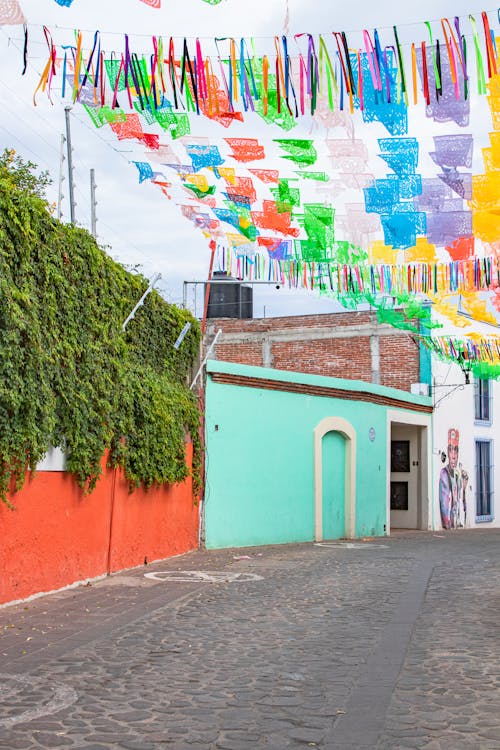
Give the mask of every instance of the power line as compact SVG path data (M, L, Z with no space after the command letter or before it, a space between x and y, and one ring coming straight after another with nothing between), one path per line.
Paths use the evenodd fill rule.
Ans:
M120 157L128 161L121 153L118 149L114 148L112 144L105 139L94 129L90 128L87 122L83 120L71 112L71 116L83 125L104 143L114 151L120 155ZM55 92L55 96L58 102L62 106L64 106L64 103L57 92ZM4 29L0 26L0 31L9 39L13 38L8 37ZM15 48L19 51L21 51L19 47L14 43ZM40 75L39 71L36 71L37 75ZM47 120L44 121L48 122Z
M5 132L12 138L18 142L23 148L23 150L27 151L32 154L37 160L37 162L41 160L50 168L48 164L45 159L39 157L39 155L28 146L15 134L7 128L5 126L3 123L0 123L0 128Z
M37 131L35 131L35 135L42 141L51 149L58 153L58 149ZM16 118L16 113L4 100L2 104L3 108L10 112ZM14 92L10 88L4 81L0 80L0 84L3 86L15 96ZM31 112L31 107L19 97L16 96L17 100L25 107L30 109ZM41 118L43 122L44 121L50 125L52 132L53 130L53 126L47 119Z
M442 17L438 18L424 19L418 19L414 21L400 22L389 25L377 26L377 30L393 30L394 24L399 28L408 28L423 25L427 22L433 24L441 23ZM151 39L154 33L131 33L108 29L100 29L101 35L111 35L122 36L125 32L131 38L147 38ZM461 21L468 20L469 16L483 12L497 15L498 8L494 8L486 9L482 8L469 14L457 16ZM214 40L214 36L207 36L193 35L195 36L171 35L175 39L187 39ZM274 35L251 35L247 38L258 40L274 40L275 36L282 36L279 32ZM76 27L54 24L51 28L74 33ZM361 33L367 26L348 29L344 28L338 29L346 33ZM94 34L96 29L81 29L77 29L84 33ZM28 23L28 28L40 28L42 24ZM314 32L317 33L330 33L330 31ZM239 38L241 35L236 34L233 38ZM230 34L225 36L230 39Z
M121 153L119 149L115 148L111 143L101 136L96 130L91 128L87 122L71 112L70 115L82 125L86 127L90 132L116 153L128 164L130 163L129 159ZM39 160L39 155L26 145L2 124L0 126L20 143L25 148ZM76 184L75 188L78 193L79 197L83 198L83 206L87 198L83 194L80 188ZM131 243L124 240L128 245L138 252L140 252L138 248ZM13 92L14 96L25 106L29 106ZM116 237L122 242L124 241L115 230L112 230ZM48 120L39 114L42 120L52 127ZM89 216L88 212L83 211L84 218L89 220ZM61 106L64 104L56 93L56 97ZM46 143L58 153L57 149L42 138ZM3 28L0 29L5 36L10 39ZM81 167L77 167L75 171L80 174ZM101 221L99 222L111 229L109 225ZM12 90L2 81L3 85L9 90ZM16 44L13 45L20 51ZM46 160L42 159L45 164L47 164Z
M427 23L431 24L441 24L443 18L421 19L416 21L402 22L396 24L373 27L378 31L388 31L393 32L394 26L398 29L410 28L423 26ZM100 36L114 36L122 38L125 34L131 39L151 39L156 34L150 33L133 33L122 31L99 29ZM232 38L236 39L240 38L255 41L271 41L282 36L281 32L274 35L251 35L246 37L239 35L227 35L223 37L228 40ZM194 36L186 35L172 35L171 38L176 41L191 40L210 41L214 42L216 37L199 35ZM493 14L498 18L498 8L493 8L485 10L481 8L467 15L455 16L462 22L469 22L470 17L480 13ZM66 26L55 24L50 28L72 33L76 32L74 26ZM365 28L339 29L346 34L362 34L366 27ZM46 41L34 39L29 42L30 46L34 45L46 47ZM330 30L311 32L312 36L327 35L335 32ZM85 29L79 28L80 32L92 35L96 34L96 29ZM466 33L462 29L462 34L469 40L475 39L472 32ZM42 24L29 23L27 28L40 29ZM11 37L7 35L8 40L18 41L24 43L24 38L18 37ZM410 43L400 40L400 47L410 47ZM288 33L287 38L291 40L296 36ZM44 57L37 58L30 55L30 59L47 59ZM148 48L144 53L150 52ZM170 38L169 34L164 38Z

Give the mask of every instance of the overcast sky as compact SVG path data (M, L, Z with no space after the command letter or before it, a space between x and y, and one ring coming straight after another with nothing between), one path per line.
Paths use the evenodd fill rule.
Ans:
M8 26L0 28L0 147L13 147L23 156L49 171L55 183L49 197L56 201L61 135L64 130L64 105L55 95L53 106L40 94L37 106L33 107L33 93L47 57L42 35L42 25L48 26L57 43L71 43L72 29L99 30L104 36L106 49L120 48L119 35L129 33L134 47L149 49L148 35L187 37L255 36L261 43L277 34L306 32L326 34L334 30L354 33L361 30L397 26L402 39L425 39L426 31L423 22L460 15L465 25L468 14L474 14L480 27L482 6L476 2L423 0L415 4L395 3L391 0L353 0L335 4L328 0L224 0L216 7L199 0L162 0L162 9L156 10L136 0L75 0L70 8L59 7L54 0L19 0L29 22L30 48L28 74L22 79L22 27ZM126 264L137 265L146 276L162 273L161 290L169 300L178 303L182 300L182 281L206 278L208 266L207 240L181 214L174 201L169 201L151 184L138 185L137 170L130 163L136 156L129 141L117 141L110 130L96 130L78 104L71 113L78 223L90 229L89 171L96 170L98 237L111 256ZM314 294L270 290L256 292L255 315L291 314L334 309L334 302L317 299ZM212 135L204 118L192 119L194 136ZM240 129L238 136L256 137L256 133ZM66 199L63 203L64 219L69 219L69 207ZM496 11L490 11L490 22L496 31ZM289 137L301 137L300 132L292 131ZM221 128L220 137L232 135ZM278 128L272 137L283 137ZM440 34L437 22L434 33Z

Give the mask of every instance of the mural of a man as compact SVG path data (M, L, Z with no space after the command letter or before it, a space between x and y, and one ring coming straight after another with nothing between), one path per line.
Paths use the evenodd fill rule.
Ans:
M448 464L440 471L439 496L441 517L443 528L448 529L460 528L466 525L467 516L466 493L468 478L468 474L458 462L459 448L459 431L453 428L448 431L448 444L447 448Z

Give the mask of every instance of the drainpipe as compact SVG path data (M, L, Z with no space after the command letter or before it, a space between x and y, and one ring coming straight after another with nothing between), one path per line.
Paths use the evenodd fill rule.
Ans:
M202 445L202 464L201 468L202 484L199 496L199 516L198 539L198 549L203 549L205 541L205 518L204 520L205 506L206 476L206 448L205 429L206 425L205 418L205 393L203 388L199 388L198 399L201 418L200 419L200 434Z
M108 576L111 574L111 563L112 547L112 543L114 520L115 494L116 484L117 466L113 470L113 474L111 487L110 510L109 526L107 559L106 568L106 572Z

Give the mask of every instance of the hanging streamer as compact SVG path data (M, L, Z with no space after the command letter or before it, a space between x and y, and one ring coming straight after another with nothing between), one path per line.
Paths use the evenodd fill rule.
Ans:
M431 294L437 296L445 294L475 292L499 289L498 276L500 272L500 259L495 256L485 258L472 258L468 260L430 263L420 262L396 265L386 264L340 264L336 262L323 262L315 266L314 261L301 261L302 279L307 279L307 289L313 284L320 284L323 277L335 278L334 290L337 295L363 295L366 289L370 289L372 294L419 295ZM264 265L256 270L257 279L275 281L282 273L290 284L297 285L294 273L296 261L276 260L262 255ZM233 248L234 257L238 258L238 249Z
M476 22L474 16L469 15L469 19L473 33L473 38L476 56L477 80L477 90L480 95L486 94L486 84L480 42Z
M443 85L452 86L455 99L468 98L467 50L465 35L461 33L459 20L457 16L452 24L447 18L440 19L443 40L435 39L430 21L424 21L429 42L411 42L406 53L396 26L392 27L394 44L383 45L377 28L372 35L365 29L362 33L362 49L350 48L346 32L332 32L336 52L332 58L324 35L296 34L293 38L298 45L302 37L307 37L307 52L298 48L296 68L286 35L274 37L274 53L257 57L250 49L250 40L215 37L216 56L206 52L204 41L197 37L193 42L184 38L181 59L175 55L174 40L170 38L168 54L164 55L161 39L153 36L151 53L146 58L131 49L129 35L124 36L123 71L129 107L133 109L135 100L141 112L149 107L158 108L164 96L172 99L172 112L192 112L209 117L242 116L245 112L257 110L257 102L262 100L258 110L267 118L270 114L269 85L274 86L273 107L281 117L271 116L271 121L291 127L289 119L316 113L319 98L326 100L329 110L344 109L347 94L350 111L365 108L366 84L363 78L369 71L372 92L382 93L387 104L418 104L418 46L422 54L422 87L426 106L431 104L428 65L432 64L437 98L444 96ZM84 49L83 34L77 31L71 71L73 78L72 99L77 101L89 87L94 87L91 95L85 93L85 102L92 96L96 104L116 106L117 94L116 79L107 95L102 82L103 63L108 69L109 56L101 57L101 38L97 31L88 50ZM485 38L480 40L474 16L469 16L474 44L479 94L486 94L485 54L489 79L498 73L496 42L486 11L481 14ZM49 91L54 72L52 62L42 75L47 79L37 90ZM229 50L223 53L219 45L224 41L229 43ZM54 61L65 56L64 49L60 54L51 52ZM66 71L71 60L66 53ZM61 86L66 94L66 80ZM394 87L394 64L397 80ZM461 91L460 75L464 78Z

